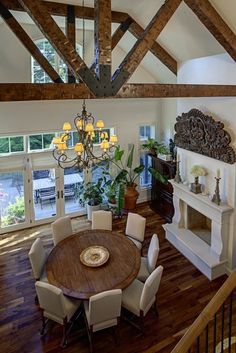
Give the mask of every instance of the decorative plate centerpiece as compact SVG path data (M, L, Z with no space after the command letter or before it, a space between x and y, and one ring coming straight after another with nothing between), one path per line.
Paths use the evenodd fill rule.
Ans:
M108 261L109 257L109 253L107 249L105 247L101 246L90 246L82 251L80 255L80 259L83 264L90 267L96 267L100 266L104 264Z

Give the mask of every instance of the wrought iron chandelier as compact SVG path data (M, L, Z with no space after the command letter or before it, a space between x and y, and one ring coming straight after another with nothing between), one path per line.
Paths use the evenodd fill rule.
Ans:
M74 146L75 157L69 147L69 142L71 139L71 125L68 121L64 123L63 128L64 133L60 136L53 139L53 143L55 147L53 151L53 156L57 161L59 166L64 169L69 166L70 167L77 166L81 169L88 168L100 161L109 160L112 158L111 153L118 139L116 135L111 135L109 140L107 131L103 131L104 127L104 123L101 119L97 121L94 128L95 119L91 113L87 113L85 101L84 99L81 114L78 114L74 119L74 123L76 130L76 138L78 141ZM95 137L95 127L97 128L99 136L101 140L100 147L101 150L99 156L94 151L94 145L93 140Z
M111 153L118 139L116 135L112 135L108 140L108 133L102 129L104 129L104 123L102 120L98 120L95 125L95 119L91 113L87 113L85 99L83 101L81 114L77 114L74 120L75 130L77 135L76 138L77 142L74 146L74 151L75 155L74 157L73 152L69 147L69 141L71 140L73 131L69 122L65 122L63 126L63 133L59 137L55 137L52 141L54 145L53 156L57 161L59 166L64 169L68 167L72 167L76 166L81 169L89 168L99 161L109 160L113 159ZM98 156L94 151L95 127L97 130L99 135L100 145L100 153ZM83 39L82 56L84 61L85 53L85 20L83 16L82 28L83 30ZM84 0L82 0L82 5L84 8Z

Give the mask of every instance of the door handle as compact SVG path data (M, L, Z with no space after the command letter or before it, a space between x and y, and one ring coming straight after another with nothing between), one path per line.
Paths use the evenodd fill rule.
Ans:
M58 190L57 192L57 199L61 198L60 197L60 194Z
M62 189L61 191L61 198L65 197L64 196L64 193Z

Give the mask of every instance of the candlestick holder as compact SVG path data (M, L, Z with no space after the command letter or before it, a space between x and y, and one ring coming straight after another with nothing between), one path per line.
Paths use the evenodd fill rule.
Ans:
M212 198L212 202L217 203L215 204L220 205L221 200L220 197L219 186L219 182L221 178L219 177L215 177L216 181L215 193L214 194Z
M176 183L181 183L182 181L180 174L179 167L180 161L177 161L176 164L176 174L174 180Z

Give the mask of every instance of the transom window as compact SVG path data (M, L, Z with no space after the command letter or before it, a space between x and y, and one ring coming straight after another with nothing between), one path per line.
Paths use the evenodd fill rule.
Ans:
M40 50L42 54L43 54L52 66L58 73L64 82L68 81L67 80L67 67L63 60L60 57L52 46L47 39L43 39L35 41L35 43ZM32 82L35 83L48 83L52 82L51 78L49 77L33 57L31 59L31 66ZM77 44L76 45L76 50L81 57L82 53L82 49L81 45Z
M8 137L4 137L0 138L0 154L6 154L18 152L24 152L25 148L24 147L24 136L12 136Z
M0 137L0 155L12 154L17 153L23 153L37 151L42 151L47 150L53 148L52 141L55 136L60 136L62 132L50 132L46 133L40 133L28 135L20 136L14 136ZM70 134L70 139L68 144L70 148L75 145L78 141L78 136L76 131L72 131ZM99 130L95 130L95 136L93 142L95 147L101 143L102 138ZM114 128L108 128L102 131L106 133L106 138L109 139L111 135L114 135Z

